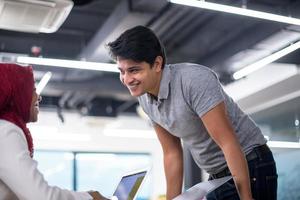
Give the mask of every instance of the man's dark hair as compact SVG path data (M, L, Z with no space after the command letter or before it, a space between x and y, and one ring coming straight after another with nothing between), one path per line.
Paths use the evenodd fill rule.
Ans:
M154 63L157 56L162 56L163 60L162 67L163 68L166 62L165 50L158 38L151 29L143 26L137 26L123 32L116 40L111 42L107 44L112 58L116 60L118 56L122 59L130 59L136 62L142 62L144 61L148 63L152 66Z

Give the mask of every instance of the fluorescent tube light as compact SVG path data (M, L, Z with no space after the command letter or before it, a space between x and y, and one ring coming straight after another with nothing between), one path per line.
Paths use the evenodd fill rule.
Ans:
M59 141L76 142L89 142L91 141L91 137L88 135L81 134L65 133L48 133L48 132L44 134L39 133L35 134L35 132L33 135L34 139L40 140L51 141ZM45 131L44 129L42 132Z
M298 142L291 142L275 141L268 141L267 143L269 147L276 148L300 148L300 143Z
M129 138L134 138L151 139L156 139L157 137L155 133L151 130L146 130L128 129L107 129L107 128L103 130L103 134L106 136L114 137Z
M265 66L282 57L300 48L300 41L297 42L289 46L262 59L256 62L245 67L238 71L233 74L233 78L237 80Z
M268 20L273 21L290 24L296 25L300 25L300 19L289 17L284 16L270 13L252 10L249 9L230 6L214 3L207 2L203 0L197 1L199 0L168 0L172 3L178 4L195 7L206 9L223 12L240 15L256 18Z
M77 69L92 70L98 71L115 72L119 72L119 71L116 64L104 63L91 62L81 61L70 60L56 59L47 58L33 57L27 57L21 56L17 57L17 63L31 64L60 67Z
M92 141L92 139L91 135L79 133L67 132L63 130L61 130L62 128L60 127L59 129L57 126L43 125L29 124L28 127L31 131L31 133L33 137L33 139L43 141L58 141L77 142L88 142Z
M45 73L45 74L40 81L37 86L36 89L37 94L38 94L40 95L45 86L46 86L52 75L52 73L50 72L49 72Z

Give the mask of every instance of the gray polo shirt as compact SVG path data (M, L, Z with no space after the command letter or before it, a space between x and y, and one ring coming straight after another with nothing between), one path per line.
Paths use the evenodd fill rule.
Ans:
M225 102L227 111L238 139L245 154L249 153L255 146L261 145L267 143L260 130L252 120L245 114L241 110L238 106L224 91L215 73L208 68L200 65L187 63L166 65L163 71L159 92L157 100L147 93L138 98L140 104L153 123L157 123L173 135L182 139L184 145L188 147L195 161L199 167L212 174L219 172L226 167L226 162L222 151L209 135L200 118L206 113L220 103ZM214 125L218 126L217 120Z

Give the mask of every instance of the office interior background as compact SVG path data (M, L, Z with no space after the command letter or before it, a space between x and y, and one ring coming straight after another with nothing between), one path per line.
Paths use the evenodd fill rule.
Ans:
M278 193L278 200L292 200L300 199L299 166L300 140L300 76L299 72L300 56L300 0L249 0L207 1L187 0L183 1L151 0L26 0L0 0L0 61L32 64L36 81L43 98L38 122L30 125L35 145L35 158L49 183L70 189L81 190L95 189L107 196L111 195L122 174L139 168L151 167L150 173L137 199L157 199L165 193L165 184L161 148L147 118L138 105L137 101L120 82L118 72L105 47L106 43L113 40L121 33L127 29L137 25L144 25L151 28L160 38L166 49L168 63L193 62L207 66L216 71L225 89L237 102L244 111L249 114L261 128L276 159L279 178ZM207 178L206 174L196 167L190 158L189 152L185 150L185 189Z

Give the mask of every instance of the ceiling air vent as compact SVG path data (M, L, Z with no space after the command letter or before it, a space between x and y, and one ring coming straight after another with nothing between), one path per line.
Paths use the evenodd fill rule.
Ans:
M28 32L39 33L37 32L51 33L57 31L69 14L73 6L73 1L69 0L0 0L0 29L12 30L15 31Z

